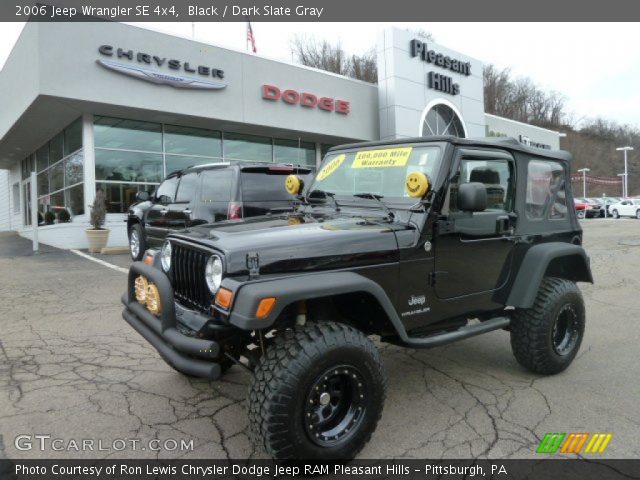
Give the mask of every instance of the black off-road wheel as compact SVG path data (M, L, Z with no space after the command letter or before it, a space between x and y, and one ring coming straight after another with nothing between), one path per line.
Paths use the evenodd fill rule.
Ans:
M129 250L131 258L135 261L140 261L145 253L147 247L145 238L143 230L140 224L136 223L131 226L128 232Z
M567 368L575 358L583 339L585 324L585 309L583 299L580 291L575 283L564 279L547 277L541 283L534 305L528 309L517 309L512 316L511 329L511 344L514 355L519 363L533 372L546 375L559 373Z
M249 389L248 407L250 428L255 442L262 445L274 459L352 459L370 439L381 416L386 392L386 379L379 353L373 343L358 330L341 324L328 322L308 325L284 332L268 349L255 370Z

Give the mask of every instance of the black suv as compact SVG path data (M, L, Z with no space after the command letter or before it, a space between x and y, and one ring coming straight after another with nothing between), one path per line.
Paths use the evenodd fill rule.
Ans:
M341 146L330 150L313 182L302 191L298 176L288 176L285 187L302 201L298 209L288 214L199 226L169 236L160 252L150 251L130 268L127 293L123 297L125 320L155 347L169 365L186 374L216 380L234 362L253 372L248 399L249 425L255 437L274 458L352 458L369 440L382 413L387 383L378 349L368 337L376 334L382 341L411 348L431 348L498 329L508 330L514 355L524 367L539 374L554 374L566 369L578 353L585 327L585 306L576 282L593 282L588 258L582 246L582 233L573 205L570 177L571 154L531 148L511 139L471 140L443 136Z
M126 218L130 255L135 260L140 260L148 247L160 246L168 233L196 225L212 223L224 220L234 220L273 213L282 213L293 209L295 201L282 187L285 177L293 172L305 178L310 175L311 169L282 164L244 163L216 163L192 167L180 172L172 173L161 183L153 194L144 191L138 192L136 198L139 202L130 207Z

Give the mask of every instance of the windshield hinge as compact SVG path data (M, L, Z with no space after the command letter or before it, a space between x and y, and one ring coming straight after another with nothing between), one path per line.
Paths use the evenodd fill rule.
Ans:
M249 271L249 280L255 279L259 277L259 268L260 270L259 256L257 252L249 252L246 256L246 265Z

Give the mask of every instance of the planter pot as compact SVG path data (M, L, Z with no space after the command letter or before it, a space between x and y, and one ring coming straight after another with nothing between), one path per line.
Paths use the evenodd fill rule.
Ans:
M88 250L91 253L100 253L103 248L106 247L110 231L109 229L102 229L98 230L94 229L85 229L89 245Z

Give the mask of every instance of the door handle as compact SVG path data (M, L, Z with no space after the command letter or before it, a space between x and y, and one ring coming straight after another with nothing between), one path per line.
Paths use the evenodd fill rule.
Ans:
M189 208L185 208L183 211L183 213L190 215L192 212L193 211Z
M168 213L169 210L167 209L161 209L160 212L160 214L164 215Z

